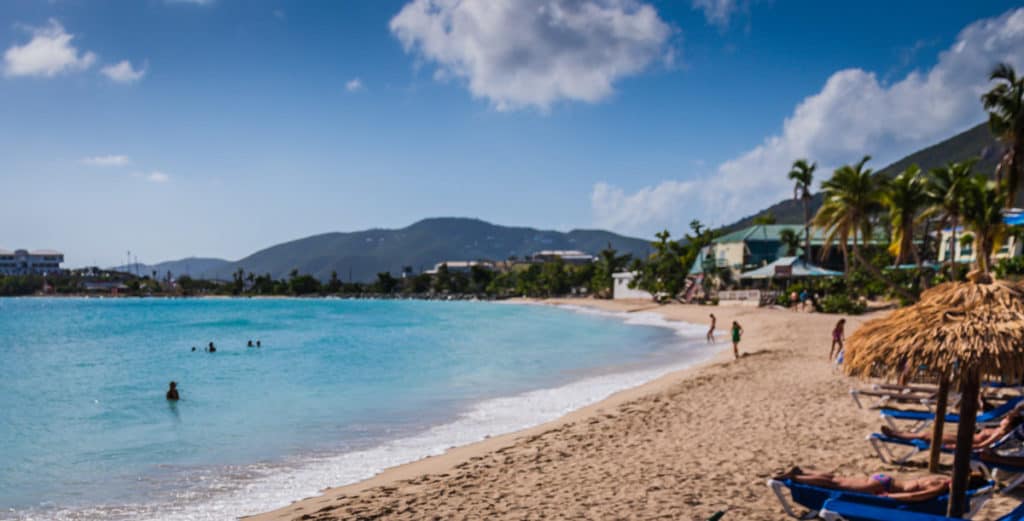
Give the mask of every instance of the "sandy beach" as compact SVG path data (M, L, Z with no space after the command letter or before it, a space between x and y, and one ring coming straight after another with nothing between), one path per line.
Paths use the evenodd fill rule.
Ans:
M361 519L702 519L728 507L727 520L775 520L787 518L764 483L769 476L795 464L857 476L882 471L906 475L922 474L920 466L898 467L881 463L863 438L880 427L878 412L856 408L847 392L856 382L835 372L827 360L831 328L839 316L760 308L653 305L649 302L574 300L545 301L552 304L586 305L613 311L654 311L669 319L705 324L711 311L718 316L721 353L707 364L664 376L543 425L448 451L443 455L392 468L365 482L325 490L322 496L304 499L276 511L244 518L255 521ZM992 520L1013 508L1021 499L1013 495L992 499L975 519ZM745 327L741 360L733 360L726 329L733 319ZM847 335L871 316L849 317Z

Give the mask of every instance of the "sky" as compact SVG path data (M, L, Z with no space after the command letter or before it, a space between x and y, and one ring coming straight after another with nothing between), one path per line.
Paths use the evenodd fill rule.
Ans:
M59 249L71 266L120 264L129 250L143 263L197 256L237 259L277 243L324 232L403 227L426 217L459 216L544 229L600 228L644 238L665 228L680 236L691 219L721 226L792 195L786 175L793 160L805 157L819 164L818 179L869 153L876 168L985 120L979 98L992 67L1001 60L1024 70L1024 10L1013 2L710 0L110 0L8 0L0 6L0 248Z

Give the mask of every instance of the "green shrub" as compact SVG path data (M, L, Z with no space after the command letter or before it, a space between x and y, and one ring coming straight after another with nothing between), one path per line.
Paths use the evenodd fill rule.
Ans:
M844 314L853 314L851 315L862 314L867 308L859 299L853 298L843 293L829 294L820 300L819 305L820 311L827 313Z
M1010 257L1012 258L1001 259L996 265L994 270L998 278L1016 277L1024 274L1024 257Z

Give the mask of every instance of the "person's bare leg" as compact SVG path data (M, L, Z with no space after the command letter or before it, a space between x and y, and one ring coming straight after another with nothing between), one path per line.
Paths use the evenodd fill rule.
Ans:
M734 351L734 355L735 359L739 360L738 347L738 343L736 342L733 343Z
M920 440L930 442L931 438L931 433L915 433L895 430L883 424L880 429L883 434L889 437L911 441Z

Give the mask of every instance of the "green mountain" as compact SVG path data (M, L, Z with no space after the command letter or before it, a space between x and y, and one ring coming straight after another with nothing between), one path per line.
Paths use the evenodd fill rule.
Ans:
M880 174L889 177L893 177L910 165L915 163L925 171L944 165L952 161L959 161L972 157L981 158L975 167L976 171L993 175L1001 153L1001 146L992 135L987 123L983 123L934 145L913 153L879 170ZM756 217L770 212L774 215L778 224L803 224L803 209L800 201L787 199L754 214L743 218L722 228L725 233L750 226ZM822 204L823 197L821 192L813 195L810 208L812 216ZM829 176L831 172L817 171L816 175L819 179ZM787 172L780 172L779 176L784 176Z
M228 263L210 272L214 278L229 279L238 268L258 274L270 273L275 278L286 277L292 269L326 280L334 270L342 280L373 281L378 272L388 271L397 275L408 265L416 272L433 268L437 262L459 260L504 260L513 256L522 258L541 250L578 250L595 255L609 244L618 251L646 257L651 248L647 240L631 238L600 230L576 230L565 232L538 230L533 228L497 226L477 219L459 218L430 218L401 229L376 229L347 233L336 232L317 235L272 246L235 262Z
M231 264L231 261L217 258L210 258L191 257L178 260L161 262L153 265L141 264L124 265L111 268L112 270L150 275L155 271L158 278L164 277L167 272L171 272L174 276L188 275L194 278L212 278L215 272Z

